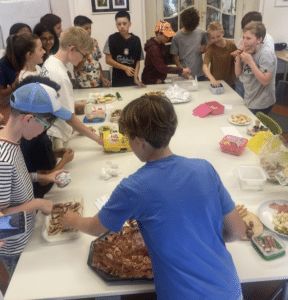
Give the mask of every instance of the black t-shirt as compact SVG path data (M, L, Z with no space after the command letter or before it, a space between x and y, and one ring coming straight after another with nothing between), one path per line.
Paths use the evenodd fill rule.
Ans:
M130 67L135 68L136 64L141 58L142 49L141 44L140 38L131 33L131 37L127 40L122 37L119 32L109 35L109 46L110 54L112 55L112 59L119 63ZM113 68L112 77L112 83L113 87L126 86L130 86L135 85L133 76L131 77L127 76L124 70Z
M21 150L23 154L26 165L29 173L35 172L43 170L52 170L56 165L56 160L52 148L52 143L47 134L45 130L44 132L31 140L26 140L22 137L20 144ZM51 188L53 184L49 184L45 186L40 186L37 182L33 184L34 194L35 198L43 198L45 193L47 193Z

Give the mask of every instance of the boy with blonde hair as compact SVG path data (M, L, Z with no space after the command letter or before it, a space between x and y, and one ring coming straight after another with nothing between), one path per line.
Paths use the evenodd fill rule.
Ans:
M53 149L67 148L68 141L72 135L73 129L95 141L100 145L103 143L101 138L84 125L74 114L74 106L73 87L66 66L70 61L75 66L76 66L92 52L94 48L93 40L83 28L77 27L70 27L61 34L60 41L60 46L58 51L54 56L50 56L45 62L42 68L40 75L49 77L52 80L58 83L61 87L59 91L59 99L62 106L70 111L73 115L69 121L57 120L49 130L47 133L51 140L53 145Z
M77 228L86 233L97 236L108 230L118 232L127 219L136 219L148 250L152 265L155 285L158 300L179 299L191 299L238 300L242 299L241 286L231 255L224 244L240 238L245 234L245 224L241 218L230 196L216 171L208 161L201 159L189 159L172 153L169 147L169 143L176 130L178 122L176 113L172 104L167 98L156 96L142 96L128 104L122 112L119 122L120 132L128 136L131 147L135 155L146 164L133 174L122 180L113 192L109 200L94 217L85 218L72 212L66 213L60 220L63 226Z
M240 76L242 83L243 81L245 91L244 98L246 106L255 114L260 111L268 115L276 101L275 90L275 79L277 68L277 59L274 53L274 51L267 43L263 43L266 33L266 29L263 23L254 21L252 21L245 26L243 30L243 46L238 47L235 65L235 70L236 76Z
M235 88L235 82L236 80L234 64L234 59L231 53L237 49L237 48L233 41L224 39L225 32L222 25L218 22L211 22L208 26L207 31L207 35L209 40L211 44L207 48L204 58L203 67L203 71L208 78L211 82L212 86L220 86L217 80L223 80L229 85L233 88ZM210 71L209 68L209 63L210 64Z

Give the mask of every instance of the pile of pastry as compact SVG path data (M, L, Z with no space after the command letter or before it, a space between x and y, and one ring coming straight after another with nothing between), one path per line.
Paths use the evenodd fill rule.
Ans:
M94 250L92 262L92 266L93 266L109 274L123 278L153 278L151 262L148 252L136 222L134 221L127 221L119 233L111 233L104 238L97 239L94 243Z
M60 217L64 215L68 210L68 209L78 213L81 214L82 206L83 205L79 202L68 202L64 203L58 203L53 205L53 207L51 215L50 222L48 229L47 228L49 237L50 236L55 235L59 233L61 234L66 233L70 233L75 231L75 229L71 229L65 228L59 224L59 221Z

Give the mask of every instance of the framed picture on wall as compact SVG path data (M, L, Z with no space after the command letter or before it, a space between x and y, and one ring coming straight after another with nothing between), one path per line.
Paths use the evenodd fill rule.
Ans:
M288 6L288 0L275 0L275 6Z
M130 10L129 0L91 0L92 6L92 13L95 14L112 13L116 13L121 10L131 11Z

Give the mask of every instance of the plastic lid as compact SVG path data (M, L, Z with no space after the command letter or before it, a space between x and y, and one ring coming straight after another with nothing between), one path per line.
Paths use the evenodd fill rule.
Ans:
M261 167L256 165L241 165L236 168L239 176L239 179L243 181L249 182L253 182L257 183L266 181L267 178L265 173Z

